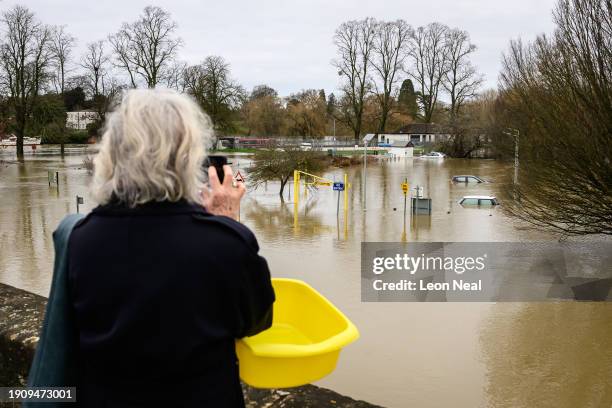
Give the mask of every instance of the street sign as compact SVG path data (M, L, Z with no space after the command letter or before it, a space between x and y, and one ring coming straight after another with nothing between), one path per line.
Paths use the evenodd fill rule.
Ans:
M54 184L59 184L59 174L57 171L49 170L48 171L48 183L49 185Z
M80 205L84 204L84 201L82 196L80 196L76 195L76 205L77 213L79 213Z
M340 182L334 182L333 185L333 190L336 191L344 191L345 187L344 183Z
M245 179L243 175L238 171L234 178L236 182L240 182L244 183Z
M404 194L405 196L408 193L409 189L409 184L405 182L403 183L401 183L401 187Z

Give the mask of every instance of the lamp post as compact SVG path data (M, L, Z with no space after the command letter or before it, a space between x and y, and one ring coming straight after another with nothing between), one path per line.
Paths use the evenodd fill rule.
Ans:
M333 131L334 143L336 139L336 120L337 119L333 118Z
M364 197L363 202L363 208L365 212L367 206L366 202L367 198L366 196L367 182L367 143L364 138L364 155L363 178L364 182L363 193Z
M365 212L367 206L366 204L367 174L367 148L370 142L376 135L374 134L366 134L363 139L364 145L364 154L363 177L363 208Z

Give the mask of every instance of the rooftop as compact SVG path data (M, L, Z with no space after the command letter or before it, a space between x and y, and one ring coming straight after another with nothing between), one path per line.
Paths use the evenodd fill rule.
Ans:
M402 134L443 134L448 133L446 129L442 126L434 123L410 123L398 129L395 133Z

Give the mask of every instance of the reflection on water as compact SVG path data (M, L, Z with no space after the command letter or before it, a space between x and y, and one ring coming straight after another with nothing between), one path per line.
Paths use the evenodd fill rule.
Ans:
M490 406L519 408L542 407L612 407L612 306L608 303L548 303L544 304L498 304L494 306L483 327L481 338L483 357L488 367L487 399Z
M57 156L59 149L38 148L35 154L27 154L25 163L18 163L13 160L13 154L0 149L0 281L44 295L48 293L53 257L52 233L65 213L76 211L75 197L78 195L87 197L90 178L82 167L84 148L68 148L64 160ZM59 186L48 184L48 173L50 169L59 171ZM87 200L80 210L88 211L93 203Z
M477 160L437 160L408 159L367 165L367 210L363 211L363 175L360 167L330 170L325 177L340 181L347 171L351 186L348 192L348 212L344 214L341 196L340 213L336 214L338 195L326 186L301 195L298 211L294 213L292 185L287 185L284 204L280 202L277 183L272 182L248 193L241 207L241 220L256 233L264 256L268 259L273 276L304 279L328 297L354 321L361 331L360 340L344 350L337 370L319 383L356 398L391 407L483 407L487 406L530 407L548 406L561 407L594 406L610 397L610 386L602 380L611 378L611 328L612 309L609 304L595 305L584 303L543 304L361 303L360 298L360 242L368 241L522 241L555 239L548 234L526 229L497 209L463 208L456 203L464 195L488 194L498 195L512 173L510 166L495 161ZM19 165L0 154L0 198L0 281L45 295L49 287L53 258L51 233L64 215L75 210L76 194L86 197L83 212L94 206L87 193L90 177L82 167L83 150L68 149L68 155L62 160L56 155L58 149L43 147ZM408 203L407 219L403 215L404 197L400 185L406 177L411 188L422 185L426 197L432 197L432 216L411 216ZM449 179L456 174L473 174L494 182L484 184L452 184ZM48 186L47 171L50 167L60 171L60 188ZM231 160L248 179L248 159L238 155Z

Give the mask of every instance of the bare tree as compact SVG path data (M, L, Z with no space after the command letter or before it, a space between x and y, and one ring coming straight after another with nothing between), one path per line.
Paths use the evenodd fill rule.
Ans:
M168 68L166 77L164 82L167 87L178 91L179 92L185 92L186 85L184 80L185 76L185 71L189 65L183 61L178 61L174 60Z
M53 29L51 34L50 45L51 50L54 60L56 74L53 78L53 80L57 93L63 94L65 90L66 77L68 72L68 63L71 57L72 51L75 45L76 39L66 31L65 26L58 26Z
M178 49L182 44L182 40L175 36L177 25L171 18L169 13L158 7L148 6L138 20L132 23L124 23L117 33L109 37L115 56L117 66L125 70L129 77L131 86L136 88L140 77L149 88L153 88L158 84L167 79Z
M525 45L518 41L511 43L510 50L504 57L500 80L507 110L511 113L504 124L520 131L520 182L511 189L506 209L514 215L540 228L546 228L566 234L612 234L612 64L612 3L608 0L559 0L553 15L557 27L552 37L540 36L534 43Z
M339 109L340 114L338 118L353 130L355 141L359 140L361 134L364 99L371 86L369 79L369 68L375 33L376 22L372 17L359 21L349 21L340 25L334 34L334 42L337 47L338 58L331 63L338 69L338 75L343 78L341 102L344 108Z
M68 64L76 39L66 31L65 26L58 26L51 29L49 45L53 61L54 68L56 72L51 78L55 88L56 92L63 96L65 91L66 77L68 69ZM62 158L65 152L66 130L65 125L61 126L60 149Z
M102 79L106 73L106 67L110 57L105 53L104 46L104 41L100 40L98 41L87 44L86 48L86 52L82 58L81 65L84 69L88 80L88 87L94 99L101 94L102 83Z
M250 100L252 100L264 97L271 97L276 98L278 97L278 93L276 90L269 86L265 84L261 84L254 87L250 95Z
M282 203L284 200L283 192L287 183L293 175L294 170L300 170L314 172L323 170L326 166L326 157L319 151L304 151L296 146L284 146L282 150L272 149L257 149L253 158L252 165L248 171L249 183L253 188L257 188L261 185L269 181L279 181L280 185L279 195Z
M289 96L286 109L287 127L287 132L291 135L317 137L324 136L326 128L326 118L327 114L326 107L326 101L324 97L320 95L320 92L314 89L308 89Z
M426 26L418 28L412 32L411 43L408 49L408 54L411 64L407 72L414 80L417 87L417 95L419 103L423 112L422 116L425 123L430 123L435 110L441 85L445 74L448 71L446 37L447 37L448 27L439 23L431 23Z
M451 123L455 121L463 104L469 99L475 97L479 88L482 84L483 78L469 60L471 54L476 50L476 46L470 42L469 34L465 31L457 29L452 29L447 31L446 38L446 60L447 68L444 73L442 84L444 88L448 93L450 98L450 105L449 109L450 113Z
M399 91L397 85L400 79L398 74L402 71L404 61L406 58L406 49L409 43L411 33L412 29L404 20L397 20L392 22L380 22L376 24L371 59L375 79L373 81L377 98L380 106L380 121L378 131L384 134L386 127L387 119L391 111L394 98Z
M185 70L184 74L185 90L195 98L202 107L209 115L214 125L216 130L226 130L231 126L230 117L234 111L245 98L245 91L238 83L231 78L229 64L221 56L208 56L201 64L189 67Z
M2 74L2 82L9 96L9 103L15 112L15 128L17 139L16 147L18 160L23 160L23 142L26 126L31 117L32 110L41 88L48 79L48 70L52 57L49 45L52 30L35 19L35 14L25 7L19 5L2 13L2 22L4 26L4 38L0 50L0 62Z
M87 90L91 95L94 107L99 117L99 126L105 119L106 114L110 109L115 97L124 87L115 77L110 62L110 58L105 49L106 41L100 40L87 44L86 51L82 58L81 63L86 79Z

